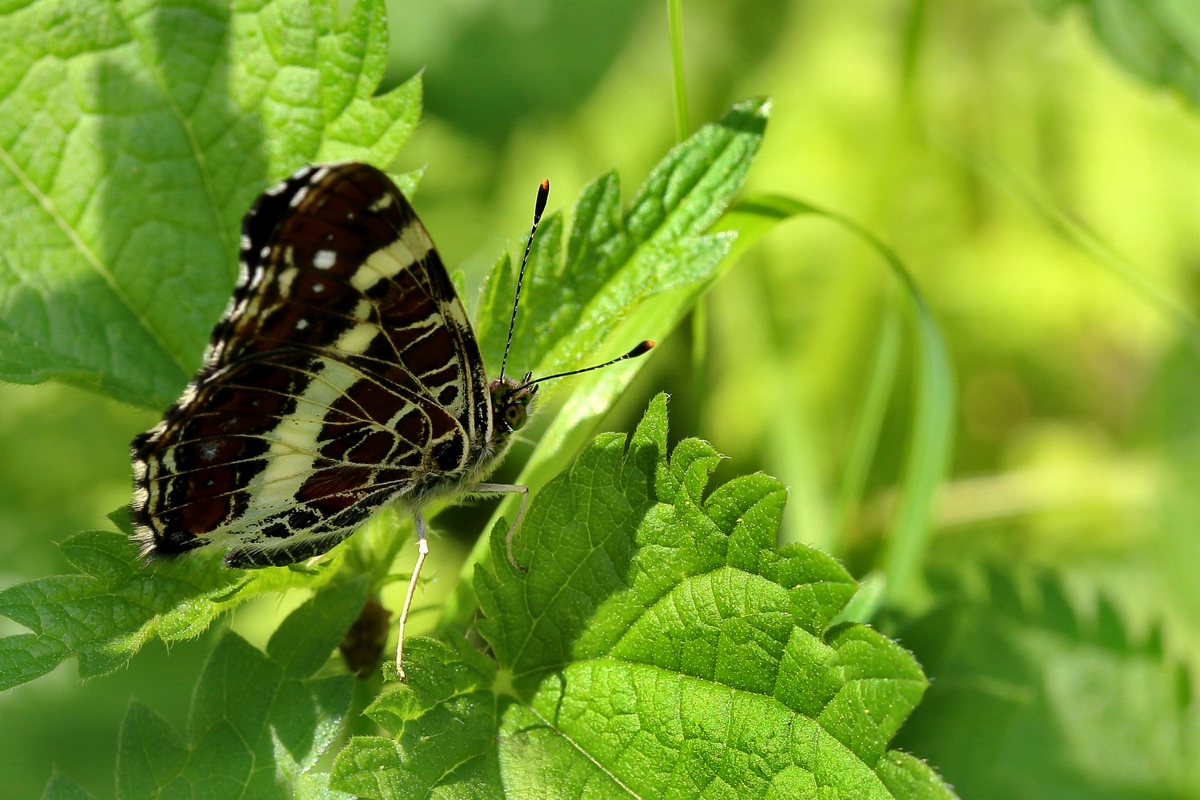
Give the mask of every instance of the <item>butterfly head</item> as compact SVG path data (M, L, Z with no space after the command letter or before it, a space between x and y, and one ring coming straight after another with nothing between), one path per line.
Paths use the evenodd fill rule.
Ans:
M531 375L526 375L522 382L507 378L502 378L492 381L489 386L493 419L493 430L496 434L507 435L520 429L526 424L538 387L529 383Z

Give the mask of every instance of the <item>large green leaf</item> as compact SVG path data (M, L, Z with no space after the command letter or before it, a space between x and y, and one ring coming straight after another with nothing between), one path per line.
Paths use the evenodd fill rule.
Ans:
M804 546L773 548L787 492L764 474L741 477L709 492L707 479L721 456L706 442L685 439L667 458L666 400L660 395L629 442L619 435L601 435L585 450L569 473L549 483L534 502L516 545L527 574L506 562L499 528L494 536L492 564L477 571L476 586L486 617L479 626L498 663L473 652L462 639L414 642L408 684L379 698L368 713L392 735L355 737L335 761L332 786L365 797L575 797L952 798L953 794L923 762L888 748L892 736L919 700L927 684L909 653L865 625L829 625L856 590L852 578L831 558Z
M236 274L239 223L252 200L266 185L307 162L354 157L390 165L415 124L421 103L417 78L385 95L372 97L386 63L387 40L383 0L356 0L348 10L333 0L269 0L229 4L223 0L134 0L100 3L89 0L33 0L0 10L0 212L6 220L0 236L0 379L28 383L54 378L102 390L129 402L161 408L171 401L196 367L213 323L228 299Z

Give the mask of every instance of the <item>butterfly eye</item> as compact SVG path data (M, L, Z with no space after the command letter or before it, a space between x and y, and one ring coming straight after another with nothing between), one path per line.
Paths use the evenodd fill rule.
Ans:
M505 413L505 420L513 430L521 428L526 420L526 415L524 409L518 405L514 404L507 406Z

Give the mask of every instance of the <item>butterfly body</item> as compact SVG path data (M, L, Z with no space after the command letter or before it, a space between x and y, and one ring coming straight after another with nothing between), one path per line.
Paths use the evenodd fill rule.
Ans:
M306 168L260 196L243 221L239 281L206 350L200 370L159 424L132 442L135 487L131 513L144 555L169 555L211 545L226 549L226 564L243 567L289 564L327 551L387 502L416 511L433 499L475 488L502 458L537 389L503 377L489 383L475 335L431 239L406 199L382 172L365 164L346 163Z

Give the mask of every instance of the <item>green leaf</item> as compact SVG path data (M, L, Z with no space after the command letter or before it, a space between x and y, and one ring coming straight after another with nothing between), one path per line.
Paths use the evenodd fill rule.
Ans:
M1195 4L1173 0L1033 0L1034 5L1049 13L1060 13L1067 8L1077 6L1086 17L1099 41L1116 61L1131 74L1153 85L1172 89L1186 97L1194 105L1200 104L1200 9Z
M667 154L639 189L625 211L621 210L619 177L612 171L586 186L572 208L570 229L564 236L561 216L552 214L544 222L532 249L507 371L516 376L528 371L541 375L588 365L622 353L643 339L662 340L730 263L733 234L708 232L735 197L760 146L770 109L770 101L759 99L739 103L719 122L707 124ZM517 481L536 490L568 465L645 361L638 360L573 380L571 395L541 439ZM513 268L506 255L492 269L479 310L477 328L486 361L496 376L502 359L516 284ZM447 618L465 621L475 606L468 580L463 580ZM487 543L481 540L463 572L468 578L474 564L487 557ZM512 510L508 501L498 509L493 521Z
M152 635L168 642L198 637L219 614L251 598L297 585L320 586L336 575L342 556L337 556L304 573L290 568L272 568L247 572L224 567L219 553L199 553L176 559L159 559L146 566L126 528L123 532L93 531L76 534L62 544L63 553L79 573L35 580L0 591L0 613L32 630L32 634L19 634L0 639L0 689L15 686L45 674L70 655L78 658L80 676L87 677L108 673L126 663Z
M1188 669L1163 653L1161 632L1153 628L1140 636L1129 633L1115 608L1103 599L1082 612L1073 607L1060 581L1051 576L1020 582L998 571L990 573L985 592L971 592L956 583L942 593L940 606L901 629L906 644L914 649L930 673L933 688L901 733L898 741L933 758L965 796L983 800L1019 797L1034 800L1073 797L1113 800L1128 798L1194 798L1200 795L1200 707Z
M831 558L804 546L773 547L787 492L764 474L740 477L710 491L707 480L721 456L706 442L684 439L667 458L666 399L659 395L630 440L611 434L597 437L568 473L550 482L534 501L515 545L527 574L505 560L502 527L493 532L491 566L477 568L476 587L486 618L478 624L498 663L473 652L463 639L413 640L409 683L380 698L368 712L392 735L355 738L335 761L332 786L366 797L459 796L595 797L948 798L955 796L923 762L888 749L888 742L919 700L927 684L909 653L865 625L829 625L857 589L849 575Z
M90 0L33 0L0 10L0 211L9 222L0 234L0 379L29 384L53 378L104 391L124 401L160 408L171 402L197 366L211 327L227 301L236 275L240 218L262 188L307 162L355 157L389 165L413 129L421 106L419 78L381 96L372 96L385 67L387 46L384 0L358 0L345 10L332 0L270 0L229 4L221 0L94 2Z
M367 581L342 582L317 594L289 616L272 637L265 655L233 633L225 634L210 658L194 694L187 736L180 736L166 719L136 702L130 707L120 732L117 775L118 798L181 796L201 798L240 798L347 797L331 791L312 769L338 736L349 705L354 679L348 675L312 677L325 664L366 600Z
M546 219L531 254L509 361L513 375L531 371L542 374L583 365L585 359L593 360L623 317L643 300L676 288L703 283L710 278L732 243L730 236L705 233L734 198L759 147L769 111L769 102L761 99L738 103L721 121L703 126L695 135L675 148L656 166L623 213L620 204L620 183L614 170L587 184L573 207L571 227L564 241L562 216L555 214ZM498 369L505 344L515 286L514 269L505 256L494 266L478 315L478 333L487 363Z

